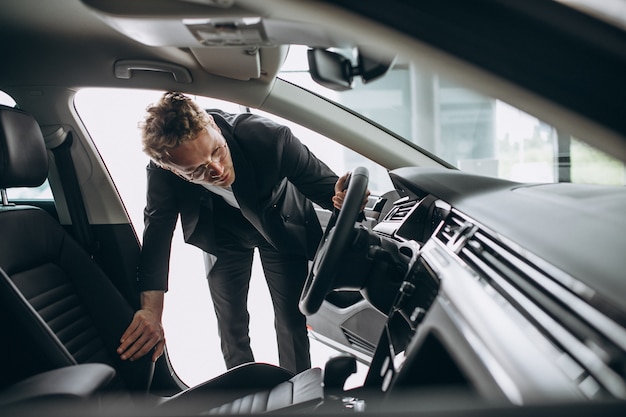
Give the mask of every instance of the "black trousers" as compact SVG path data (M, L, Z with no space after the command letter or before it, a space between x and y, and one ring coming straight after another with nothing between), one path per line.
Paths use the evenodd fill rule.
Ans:
M305 316L299 310L298 303L308 271L308 261L305 255L284 254L277 251L263 237L245 218L239 210L219 201L219 207L214 213L220 217L215 220L218 249L215 259L205 253L207 269L207 278L215 310L223 355L228 369L241 364L254 361L254 356L250 346L249 327L249 315L247 307L249 285L251 277L254 249L258 249L274 312L280 366L292 372L297 373L309 368L311 364Z

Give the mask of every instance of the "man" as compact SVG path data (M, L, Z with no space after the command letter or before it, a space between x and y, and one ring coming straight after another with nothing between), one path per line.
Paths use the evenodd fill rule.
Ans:
M227 369L254 360L248 333L249 321L247 299L254 248L258 249L274 307L280 366L296 373L311 367L305 317L298 310L298 302L308 269L308 262L315 254L322 232L311 201L327 209L340 208L346 192L342 190L347 176L339 178L309 151L286 127L252 114L233 115L218 111L205 111L181 93L168 92L155 105L149 108L143 128L143 148L152 160L147 168L148 185L144 236L138 277L141 301L141 308L122 337L118 352L123 360L134 360L154 349L151 360L156 361L163 352L165 340L161 322L164 296L167 286L171 241L177 218L180 213L185 241L205 251L213 262L207 277L215 309L223 354Z

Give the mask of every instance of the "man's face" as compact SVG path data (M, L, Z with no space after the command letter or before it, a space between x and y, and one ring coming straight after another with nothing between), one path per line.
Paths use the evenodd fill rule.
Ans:
M200 184L208 184L223 187L230 186L236 180L230 151L223 136L215 127L210 125L193 140L185 142L169 151L169 161L163 164L165 168L169 169L178 175L189 181Z

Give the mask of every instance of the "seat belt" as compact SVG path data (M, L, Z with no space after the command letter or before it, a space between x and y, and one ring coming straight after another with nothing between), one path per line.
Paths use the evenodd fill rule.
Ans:
M63 184L64 192L74 235L79 242L87 251L92 259L100 246L94 236L88 220L87 214L71 154L71 146L73 142L73 136L71 131L69 131L64 141L59 145L51 149L55 157L60 178Z

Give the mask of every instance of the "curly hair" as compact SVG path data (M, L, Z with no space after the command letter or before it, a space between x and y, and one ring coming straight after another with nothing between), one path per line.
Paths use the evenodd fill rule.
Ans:
M160 164L169 160L169 150L174 148L187 141L193 140L210 122L209 115L190 98L179 92L166 92L157 103L146 108L147 113L142 128L142 140L143 150L151 159Z

